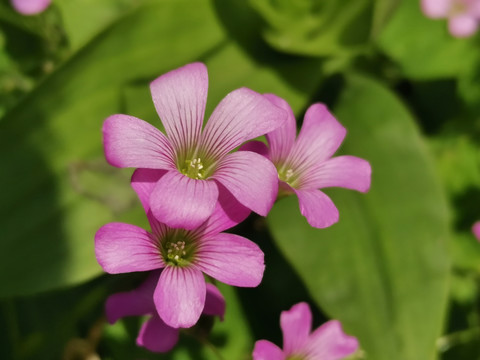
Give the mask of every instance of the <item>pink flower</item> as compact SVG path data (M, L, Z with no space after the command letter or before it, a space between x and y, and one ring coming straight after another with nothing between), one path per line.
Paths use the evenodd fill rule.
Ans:
M480 241L480 221L476 221L472 227L472 231L476 238Z
M114 324L119 319L128 316L134 316L151 315L143 324L141 328L136 341L138 346L142 346L153 352L168 352L175 346L178 341L180 329L169 326L158 316L153 299L155 288L158 282L160 271L154 271L149 276L138 288L129 292L124 292L111 295L107 300L106 305L106 311L107 319L110 324ZM225 301L221 293L213 284L206 283L206 295L205 306L202 313L206 315L218 316L223 320L225 309Z
M20 13L24 15L32 15L40 13L44 11L50 4L52 0L11 0L12 5L15 10Z
M266 135L269 147L260 142L253 141L243 145L242 150L251 150L270 158L278 172L279 184L281 193L295 193L298 197L301 214L305 217L310 225L317 228L324 228L330 226L338 221L339 215L337 208L329 197L318 189L330 187L341 187L365 192L369 190L371 178L371 167L367 161L353 156L345 156L331 157L341 144L346 134L346 130L329 112L325 105L318 103L310 106L306 112L302 128L296 140L296 121L290 106L283 99L268 93L265 97L288 112L287 122L282 126Z
M334 320L327 322L311 333L312 321L312 315L308 304L303 302L295 305L288 311L282 311L280 320L283 336L283 350L267 340L260 340L256 342L253 354L253 360L287 360L291 359L300 360L338 360L354 353L358 347L357 339L343 333L340 322Z
M454 36L459 37L467 37L473 34L477 30L480 17L480 0L422 0L421 6L425 15L431 18L448 18L448 25L450 33Z
M105 154L108 162L114 166L159 169L163 170L151 195L150 207L154 216L161 222L173 228L195 229L213 213L220 191L228 191L243 205L265 217L272 206L277 194L275 169L271 163L257 154L249 152L230 152L245 141L264 134L281 125L286 115L283 110L273 105L260 94L245 88L237 89L226 96L216 108L202 132L202 125L207 95L208 79L206 67L200 63L193 63L172 71L156 79L150 86L154 104L165 128L167 136L150 124L134 117L125 115L114 115L107 118L103 126Z
M95 251L97 260L105 271L112 274L151 270L163 268L156 287L153 297L160 318L168 325L175 328L193 326L198 320L205 305L206 289L203 273L229 285L245 287L255 287L261 282L264 270L264 254L256 244L241 236L220 232L242 222L250 211L237 202L229 192L220 192L219 201L211 217L196 229L189 230L172 228L156 220L151 214L149 203L150 194L154 189L158 180L164 173L158 170L137 169L132 178L132 186L137 193L144 207L151 226L151 233L136 226L122 223L109 223L98 230L95 237Z

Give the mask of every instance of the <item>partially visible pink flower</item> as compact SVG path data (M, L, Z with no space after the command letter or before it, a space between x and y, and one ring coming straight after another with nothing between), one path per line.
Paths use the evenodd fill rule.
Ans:
M160 318L168 325L175 328L193 326L198 320L205 305L206 287L203 273L229 285L244 287L255 287L261 282L264 270L264 254L256 244L240 236L221 232L243 221L249 213L248 209L237 202L229 192L222 191L211 217L197 228L190 230L172 228L158 221L151 213L149 205L150 195L163 172L157 170L137 169L132 178L132 186L137 193L143 205L151 226L151 233L136 226L122 223L108 223L98 230L95 236L95 251L97 260L105 271L112 274L151 270L163 268L154 292L153 298Z
M257 141L248 142L240 149L254 151L268 157L275 165L278 173L280 193L295 193L298 197L301 214L305 216L310 225L317 228L324 228L330 226L338 221L339 215L338 211L331 199L319 189L330 187L341 187L365 192L369 190L371 178L371 168L368 162L360 158L352 156L344 156L332 157L341 144L346 134L345 128L337 121L323 104L318 103L309 107L305 115L302 128L296 139L296 123L294 115L290 107L286 101L272 94L266 94L265 97L288 112L287 123L266 135L269 146Z
M244 142L273 130L282 124L286 116L285 112L271 103L261 95L246 88L237 89L226 96L216 108L202 131L203 119L207 97L208 81L207 69L203 63L193 63L164 74L151 83L150 87L155 107L165 128L166 136L147 122L131 116L116 114L106 119L103 126L104 144L106 159L112 166L157 169L162 170L149 201L152 214L161 222L173 228L195 229L212 214L221 191L229 192L244 206L263 216L268 213L277 195L275 167L264 158L252 152L230 152Z
M283 335L283 349L266 340L260 340L256 342L253 354L253 360L287 360L291 359L300 360L338 360L354 353L358 348L358 343L357 338L344 334L339 321L334 320L327 322L311 333L312 323L312 315L308 304L303 302L295 305L289 310L281 312L280 322Z
M480 0L422 0L421 5L425 15L431 18L448 18L448 27L451 34L456 37L467 37L472 35L478 28L480 20Z
M11 0L12 5L15 10L20 13L24 15L32 15L40 13L44 11L50 4L52 0Z
M108 297L105 307L108 323L113 324L119 319L128 316L134 316L151 315L143 324L136 340L138 346L142 346L153 352L168 352L174 347L178 340L180 328L171 328L158 316L153 299L154 291L159 279L160 271L153 271L143 283L138 288L128 292L117 293ZM221 293L213 284L206 283L206 293L205 306L202 313L206 315L219 316L222 321L225 311L225 301Z
M472 231L476 238L480 241L480 221L476 221L472 227Z

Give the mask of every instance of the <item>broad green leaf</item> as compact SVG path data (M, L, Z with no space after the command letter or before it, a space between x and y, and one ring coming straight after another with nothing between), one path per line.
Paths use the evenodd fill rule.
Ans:
M335 108L335 113L348 130L347 139L342 148L342 152L370 160L373 169L372 186L369 193L361 194L345 189L332 189L328 192L340 211L340 222L327 229L313 229L300 214L296 198L289 197L277 203L268 217L270 229L280 249L299 274L315 300L331 317L341 320L347 331L358 337L368 359L426 360L435 358L435 341L441 332L446 305L449 264L447 241L449 234L449 215L444 195L438 183L432 162L410 114L398 99L385 87L373 80L357 75L347 77L345 87Z
M323 1L305 0L298 1L290 0L275 1L271 0L251 0L250 4L260 14L267 24L264 36L268 43L278 50L285 52L297 54L318 56L339 55L348 55L362 50L367 42L370 31L370 22L372 6L372 0L346 0L342 1L330 0Z
M446 19L429 19L421 12L419 0L405 0L400 3L396 12L378 38L378 44L383 51L397 62L407 77L418 79L432 79L456 76L472 66L478 56L478 46L474 38L462 39L455 38L448 33Z
M132 192L128 185L129 172L115 171L104 162L101 141L101 127L104 118L111 114L121 112L122 88L137 79L153 79L165 71L182 65L197 58L223 41L224 34L208 1L176 1L171 0L144 5L122 17L55 72L0 121L0 156L2 167L0 206L0 226L2 230L0 246L0 296L27 294L83 281L102 272L94 257L93 240L95 232L101 225L114 219L144 222L139 206L131 208Z
M68 37L69 43L72 49L76 49L83 45L94 36L109 25L116 20L127 11L140 3L138 0L105 0L101 1L93 0L61 0L54 3L59 7L62 14L63 24Z

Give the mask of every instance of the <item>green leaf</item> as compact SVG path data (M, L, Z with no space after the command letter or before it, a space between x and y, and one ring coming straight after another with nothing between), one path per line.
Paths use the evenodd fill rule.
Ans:
M472 66L478 56L479 48L474 38L461 39L455 38L448 33L446 20L430 19L421 12L419 0L405 0L400 3L396 12L378 38L378 44L383 51L397 62L407 77L418 79L432 79L456 76Z
M436 338L440 335L446 307L449 260L447 253L447 240L449 236L449 220L446 201L437 180L431 160L410 114L396 97L385 87L370 79L357 75L348 77L334 112L349 131L342 149L344 153L359 156L370 161L373 170L371 191L365 195L341 188L328 191L340 211L340 222L327 229L313 229L300 214L296 198L289 197L277 203L268 218L271 231L280 249L302 278L314 299L332 317L341 320L347 331L358 337L369 359L425 360L434 358Z
M285 52L304 55L322 56L335 55L348 55L362 50L367 42L370 31L370 21L372 4L371 0L325 0L320 2L312 0L284 0L280 1L266 0L253 0L249 3L264 19L269 26L263 34L268 43L278 50Z
M76 49L83 45L94 36L116 20L128 10L139 4L139 0L105 0L101 1L91 0L62 0L54 3L58 6L61 12L65 30L68 36L69 44L72 49Z
M128 173L112 169L104 162L101 141L101 128L103 120L109 115L120 112L122 107L122 88L137 79L153 79L162 73L197 58L225 40L223 32L208 1L183 1L171 0L142 6L121 18L86 46L55 72L0 121L0 159L2 166L0 205L0 226L3 230L0 245L0 296L23 295L80 282L99 274L101 270L95 259L93 245L94 234L99 227L109 221L116 220L144 223L144 216L139 206L132 208L129 201L133 193L128 184Z
M375 0L374 7L372 26L371 35L375 40L381 31L388 22L401 2L401 0Z

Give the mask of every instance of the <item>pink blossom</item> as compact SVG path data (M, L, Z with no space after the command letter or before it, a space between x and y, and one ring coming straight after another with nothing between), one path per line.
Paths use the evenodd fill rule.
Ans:
M105 308L108 322L111 324L115 323L118 319L128 316L134 316L151 315L143 324L141 328L136 341L138 346L142 346L153 352L168 352L175 346L178 341L180 329L169 326L158 316L153 299L155 289L160 275L160 271L153 271L148 277L137 289L127 292L117 293L110 296L107 300ZM206 283L206 293L205 306L202 313L206 315L218 316L223 320L225 309L225 301L221 293L213 284Z
M347 335L343 333L340 322L335 320L329 321L311 333L312 323L312 315L308 304L303 302L295 305L289 310L281 312L280 322L283 335L283 350L269 341L265 340L260 340L256 342L253 354L253 360L286 360L290 359L301 360L338 360L354 353L358 348L358 342L356 338Z
M158 169L163 170L149 199L152 213L159 221L173 228L195 229L213 213L220 191L228 191L243 205L261 215L265 216L272 206L277 194L275 167L264 158L252 152L230 152L245 141L269 132L282 124L286 116L285 112L271 103L261 95L246 88L237 89L226 96L216 108L202 131L202 126L207 95L208 82L207 69L203 63L193 63L163 75L152 82L150 87L154 104L166 131L166 136L147 122L131 116L117 114L106 119L103 126L105 154L108 162L113 166Z
M295 193L298 197L301 214L305 217L310 225L317 228L324 228L330 226L338 221L339 215L338 211L331 199L324 193L318 189L330 187L341 187L364 192L369 190L371 178L371 168L368 162L360 158L352 156L344 156L332 157L341 144L346 134L345 128L337 121L323 104L318 103L310 106L306 112L302 128L296 139L296 122L293 112L285 100L269 93L265 97L288 112L287 123L266 135L269 146L255 140L242 146L242 150L251 150L270 158L276 167L278 173L280 193L286 194Z
M480 17L480 0L422 0L421 5L425 15L431 18L448 18L448 27L451 34L457 37L467 37L473 34L478 28Z
M44 11L50 4L52 0L11 0L12 5L15 10L20 13L24 15L32 15L40 13Z
M472 227L472 231L476 238L480 241L480 221L476 221Z
M229 285L245 287L255 287L261 282L264 270L264 254L256 244L240 236L221 232L243 221L249 213L248 209L237 202L229 192L224 191L220 192L218 203L211 216L197 228L190 230L172 228L160 222L151 214L149 199L160 177L165 173L161 170L137 169L132 178L132 186L137 193L147 214L151 227L151 233L137 226L121 223L108 223L98 230L95 237L95 251L97 260L105 271L112 274L151 270L163 268L154 292L153 298L160 318L168 325L175 328L193 326L199 318L205 304L206 288L203 273Z

